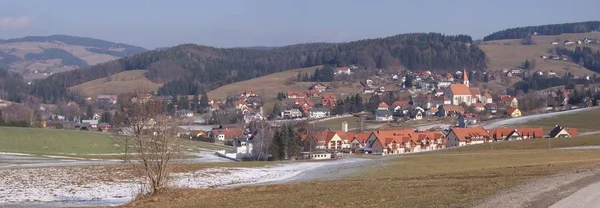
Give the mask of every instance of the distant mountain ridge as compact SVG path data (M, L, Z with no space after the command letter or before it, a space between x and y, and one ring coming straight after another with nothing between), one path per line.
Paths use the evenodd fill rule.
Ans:
M30 79L41 78L53 73L82 68L117 59L123 57L133 55L147 51L145 48L122 43L119 43L92 38L63 35L51 35L49 36L27 36L22 38L4 39L0 39L0 67L14 71L18 71Z

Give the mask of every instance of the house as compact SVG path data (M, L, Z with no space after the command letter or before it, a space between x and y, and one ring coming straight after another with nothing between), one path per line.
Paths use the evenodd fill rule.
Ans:
M507 109L506 114L509 116L513 118L520 117L522 116L521 112L518 108L514 107L511 107Z
M67 106L70 107L79 107L79 106L76 102L72 101L71 100L68 104L67 102Z
M378 106L377 110L375 112L375 120L378 121L389 121L393 120L393 116L389 109L389 107L385 102L381 102Z
M240 97L244 97L247 98L257 96L256 92L254 90L250 89L246 89L246 90L240 93Z
M410 101L398 100L399 101L395 101L392 105L392 110L394 114L399 115L404 115L408 113L408 109L411 105L410 106Z
M303 114L302 113L299 109L292 109L288 110L284 110L282 113L281 111L281 117L286 119L301 118Z
M253 121L259 121L264 119L264 118L261 113L253 112L249 112L244 114L244 119L245 123L251 123Z
M436 84L438 89L443 88L445 88L451 85L452 83L452 81L448 80L438 80Z
M304 92L298 92L288 91L287 94L286 98L291 99L306 98L307 96L308 95Z
M363 93L366 94L371 94L375 93L375 89L368 87L364 87L363 89Z
M458 117L456 126L460 128L466 128L471 125L477 124L477 118L473 115L462 114Z
M97 102L101 102L108 103L113 105L117 103L118 96L116 95L99 95L96 100Z
M240 128L225 128L221 127L219 128L215 128L211 130L211 134L213 139L215 139L215 141L232 141L235 139L240 138L243 136L244 130Z
M492 139L490 135L484 128L480 127L473 127L469 128L451 128L450 131L446 137L447 139L447 147L465 146L467 145L480 144L492 141Z
M488 104L493 103L493 99L491 95L491 93L490 95L487 91L482 97L482 101L486 104Z
M518 107L518 100L516 98L509 95L500 95L499 97L500 99L500 103L505 106L512 107Z
M477 112L481 112L485 110L485 105L482 103L475 103L471 106L473 106L475 111Z
M441 105L438 109L437 115L441 117L447 117L449 116L454 117L460 115L464 113L464 109L462 106L456 105Z
M209 104L209 110L212 111L219 110L220 108L219 104L217 103L211 103L213 104Z
M425 112L425 110L419 107L413 107L409 112L410 119L415 120L422 120L423 116Z
M480 90L477 88L471 88L469 89L470 91L472 96L470 97L472 98L471 103L481 102L482 100L482 96Z
M107 132L111 127L111 125L107 123L99 123L98 125L98 129L103 132Z
M544 136L543 129L541 128L496 128L498 129L493 129L489 130L489 132L492 137L495 141L508 141L521 140L532 139L543 138Z
M227 151L225 150L220 150L215 152L217 155L234 160L252 159L254 158L253 151L253 145L250 138L236 138L232 140L232 145L233 145L232 149Z
M564 43L564 45L572 45L576 43L574 42L569 40L565 40Z
M314 119L316 119L328 117L330 116L330 109L328 108L313 108L309 110L309 118Z
M558 45L558 42L556 41L551 42L552 45Z
M576 128L565 128L561 126L557 125L556 124L555 128L550 131L548 135L551 138L556 138L573 137L577 137L578 135L578 129Z
M194 116L194 112L189 110L179 110L175 113L181 117L192 117Z
M324 107L333 108L336 106L337 100L336 96L334 95L323 95L321 98L321 103Z
M410 134L414 134L414 130L410 129L398 129L396 130L376 130L370 133L369 137L367 138L366 147L374 154L380 154L384 155L386 154L390 154L397 151L402 151L403 154L406 151L399 150L402 144L402 150L406 148L407 144L410 149L414 142L409 138L411 138Z
M93 129L97 129L98 128L99 120L82 120L82 124L86 124L86 126L88 126Z
M346 133L348 136L350 140L351 150L352 148L353 152L358 149L365 148L367 143L367 141L370 135L369 133Z
M444 90L440 89L434 89L432 92L433 95L437 97L444 95Z
M316 83L318 84L314 84L311 88L312 90L316 90L320 92L322 92L326 90L327 88L327 86L321 83Z
M335 68L334 73L335 75L344 74L350 75L352 73L350 68L348 67L337 67L339 68Z

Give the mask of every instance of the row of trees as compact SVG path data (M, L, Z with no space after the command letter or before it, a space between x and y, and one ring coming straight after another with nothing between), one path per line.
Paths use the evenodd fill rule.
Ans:
M575 84L580 84L593 83L593 80L587 80L582 78L576 79L572 78L575 77L570 73L565 73L564 77L551 77L551 78L539 76L540 75L534 75L530 77L524 77L524 79L514 84L511 88L507 89L508 94L516 95L519 92L527 93L535 91L549 88L559 86L567 86L568 89L573 89Z
M28 84L24 81L22 76L18 73L9 71L0 67L0 100L2 99L11 101L16 102L20 102L24 101L27 97L30 89Z
M353 64L362 65L367 69L380 68L397 68L403 66L410 69L445 70L453 70L467 68L486 68L485 53L472 43L471 37L465 35L449 36L437 33L400 34L391 37L334 44L305 44L289 46L268 50L261 50L241 48L231 48L225 49L189 44L177 46L163 51L150 51L83 69L56 74L49 77L34 86L33 94L42 97L45 102L53 102L62 97L68 96L66 88L72 86L127 70L142 69L148 69L146 76L153 81L165 83L159 90L159 94L166 95L190 95L228 84L291 69L320 65L345 66ZM328 81L327 76L316 76Z
M540 35L557 35L565 33L584 33L593 31L600 30L600 21L589 21L585 22L568 23L560 24L555 24L536 26L532 26L515 28L507 29L493 33L484 37L484 41L498 40L507 39L519 39L526 38L532 34L536 33Z
M571 50L564 48L560 48L556 50L559 55L565 55L569 56L571 60L575 63L579 64L579 65L596 72L600 73L600 49L594 52L592 48L588 47L576 47L575 50Z
M315 69L314 73L310 77L306 71L304 75L302 75L301 71L300 73L299 71L297 76L296 81L301 82L329 82L333 81L335 77L334 73L334 69L330 65L326 65L321 69L319 68Z

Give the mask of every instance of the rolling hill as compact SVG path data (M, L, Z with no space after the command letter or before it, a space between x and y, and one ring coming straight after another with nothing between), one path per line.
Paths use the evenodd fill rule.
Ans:
M113 42L90 38L61 35L53 35L49 36L29 36L22 38L0 40L0 66L14 71L18 71L22 73L26 79L35 79L44 78L53 73L61 72L90 66L114 60L125 56L137 54L146 51L146 49L139 47L126 44Z
M491 71L500 71L504 68L519 67L526 59L530 60L534 59L536 62L536 66L535 70L540 70L544 71L551 70L559 74L570 72L577 76L593 75L594 72L570 61L556 60L546 60L541 58L542 55L551 55L550 51L556 47L560 47L569 49L573 49L581 45L570 46L566 46L562 43L566 40L575 40L587 38L600 40L600 32L592 32L590 33L566 33L559 35L540 35L532 36L532 40L537 44L533 45L523 45L520 39L513 39L495 40L482 42L479 46L486 54L489 60L488 67ZM587 44L586 47L590 47L596 50L600 49L600 44ZM553 40L560 43L557 45L552 45Z
M341 66L356 64L364 66L369 69L380 68L397 68L404 67L415 70L448 71L465 68L477 69L486 68L485 55L473 42L471 37L463 35L449 36L436 33L416 33L412 34L404 34L383 38L362 40L344 43L312 43L287 46L269 49L225 48L218 48L188 44L181 45L160 51L150 51L82 69L53 75L36 84L36 95L48 103L59 97L67 95L66 88L81 84L92 80L99 79L128 70L147 70L146 77L156 83L164 83L157 93L174 95L197 94L203 90L209 91L225 85L288 70L327 64ZM42 90L48 88L60 90L51 92Z
M163 85L161 84L155 83L149 80L145 76L146 70L131 70L118 73L110 76L110 78L102 78L83 83L72 87L68 88L69 91L78 93L78 94L87 96L95 98L99 95L106 94L118 94L129 93L139 91L155 91Z

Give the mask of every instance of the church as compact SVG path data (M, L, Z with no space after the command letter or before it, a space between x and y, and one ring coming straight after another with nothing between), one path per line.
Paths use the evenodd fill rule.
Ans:
M466 68L463 73L463 75L462 84L452 84L448 87L446 88L445 95L451 102L452 105L459 105L462 103L464 103L469 106L474 103L473 95L469 87L469 83L468 74L466 70Z

